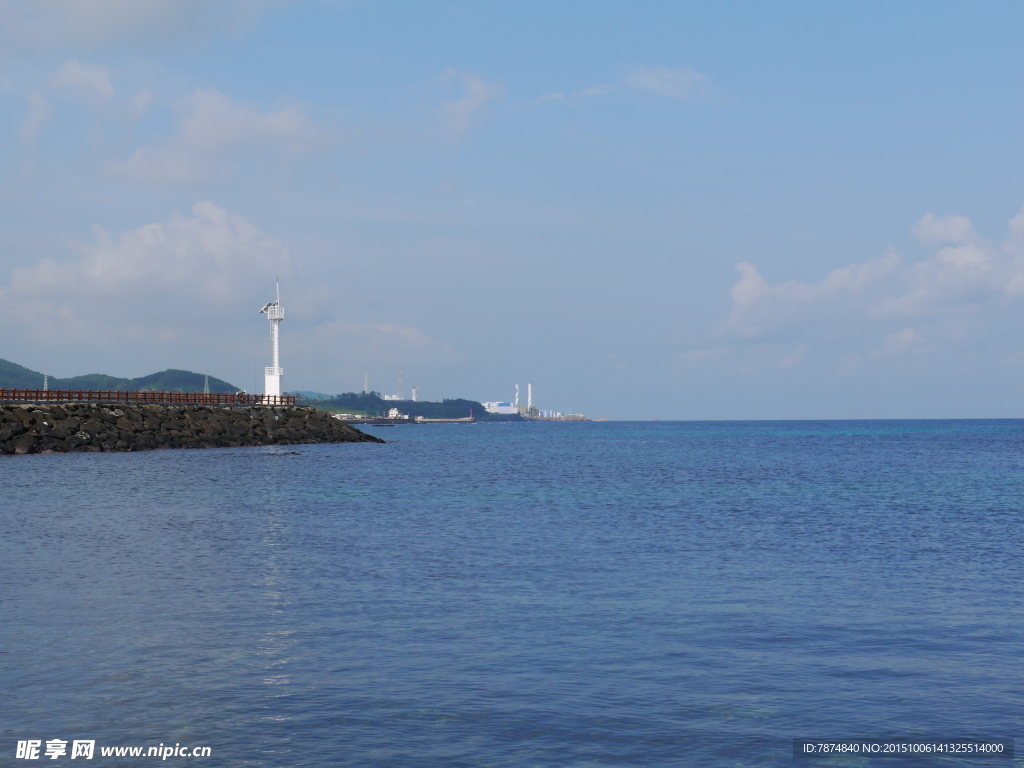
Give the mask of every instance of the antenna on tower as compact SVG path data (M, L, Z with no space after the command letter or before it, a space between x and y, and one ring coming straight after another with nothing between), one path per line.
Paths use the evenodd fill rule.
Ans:
M364 377L363 394L368 394L369 389L368 388L368 373L364 373Z
M43 392L44 391L48 391L48 373L44 372Z
M210 394L209 383L209 377L207 372L204 377L204 387L203 394L208 395Z

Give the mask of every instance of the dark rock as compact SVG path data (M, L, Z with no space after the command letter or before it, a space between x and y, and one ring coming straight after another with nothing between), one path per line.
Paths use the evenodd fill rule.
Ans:
M27 431L27 427L19 421L17 422L9 423L5 423L3 428L0 432L0 443L9 441Z
M27 427L29 425L35 423L35 415L24 406L16 406L9 412L12 419Z
M14 454L27 454L37 452L38 448L38 439L34 436L26 434L18 438L13 442Z
M0 405L0 454L155 450L159 448L197 448L279 444L283 445L331 442L384 442L332 418L328 413L309 408L289 407L262 407L228 408L205 406L176 406L116 404L69 403L61 405Z
M97 435L105 431L107 427L103 422L95 418L91 418L83 423L79 429L91 435Z
M84 432L78 432L65 439L65 444L69 449L74 449L89 443L92 439L91 436Z

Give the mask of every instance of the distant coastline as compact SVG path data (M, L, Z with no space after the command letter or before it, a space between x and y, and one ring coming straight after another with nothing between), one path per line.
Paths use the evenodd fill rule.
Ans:
M377 392L355 393L343 393L328 397L304 397L299 392L289 392L297 397L296 404L320 409L343 416L348 415L384 418L392 408L409 417L409 421L414 421L419 417L426 419L464 419L471 416L479 422L523 421L522 417L517 414L489 414L481 402L464 399L446 399L439 402L412 400L386 400Z

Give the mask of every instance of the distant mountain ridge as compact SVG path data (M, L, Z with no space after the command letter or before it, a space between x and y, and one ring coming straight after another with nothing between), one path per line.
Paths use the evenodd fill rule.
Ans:
M204 390L205 375L178 369L169 369L134 379L120 378L103 374L89 374L67 378L49 377L48 383L49 389L138 391L145 390L181 392L200 392ZM0 388L11 389L42 389L44 374L0 358ZM237 393L240 389L225 381L209 376L210 393Z

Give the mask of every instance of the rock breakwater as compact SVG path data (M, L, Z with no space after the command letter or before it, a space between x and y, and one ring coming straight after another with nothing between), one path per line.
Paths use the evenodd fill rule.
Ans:
M224 407L197 405L142 405L111 403L65 403L0 405L0 454L127 451L151 450L165 448L200 448L350 442L385 442L335 419L325 411L303 407Z

